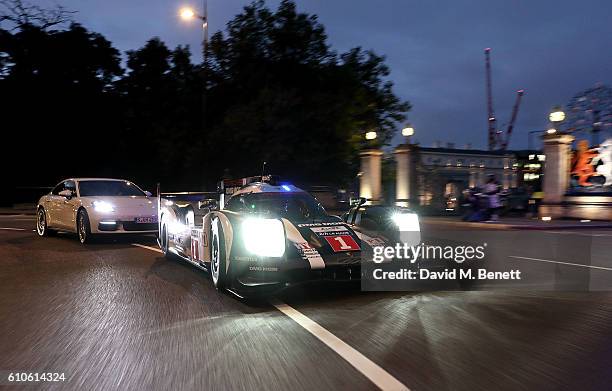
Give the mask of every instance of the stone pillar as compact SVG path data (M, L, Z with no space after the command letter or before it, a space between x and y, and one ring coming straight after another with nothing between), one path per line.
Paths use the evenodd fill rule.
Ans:
M547 216L555 218L563 217L564 213L562 203L570 182L571 154L571 147L574 137L568 134L561 132L551 134L547 134L543 136L545 160L543 188L544 196L540 209L540 216Z
M369 149L361 152L360 155L361 165L360 188L360 197L366 198L368 200L368 204L379 204L382 200L382 183L381 172L382 168L381 164L383 152L377 149Z
M413 166L412 156L414 151L414 146L407 144L401 144L395 149L396 169L396 205L405 207L412 206L415 200L416 195L416 191L415 187L416 181L414 177L416 173Z

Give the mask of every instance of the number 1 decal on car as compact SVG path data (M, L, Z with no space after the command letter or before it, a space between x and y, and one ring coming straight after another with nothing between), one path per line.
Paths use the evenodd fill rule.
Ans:
M358 243L349 235L342 235L338 236L326 236L325 238L334 251L335 252L349 251L353 251L360 250Z

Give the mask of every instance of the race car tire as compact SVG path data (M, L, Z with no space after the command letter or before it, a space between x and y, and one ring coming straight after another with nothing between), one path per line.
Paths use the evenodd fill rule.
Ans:
M169 250L169 236L167 226L168 225L164 224L163 223L160 238L160 245L162 251L165 258L169 260L173 260L175 258L174 253Z
M91 228L89 218L86 209L80 209L77 214L77 232L79 240L81 244L87 244L93 242L93 235L91 232Z
M211 224L211 252L210 274L215 288L219 290L224 288L226 283L226 266L225 257L226 255L224 241L224 236L220 221L218 217L213 217Z
M38 235L42 237L44 237L53 236L56 232L56 231L49 229L47 225L46 212L42 207L38 209L37 214L37 223L36 230Z

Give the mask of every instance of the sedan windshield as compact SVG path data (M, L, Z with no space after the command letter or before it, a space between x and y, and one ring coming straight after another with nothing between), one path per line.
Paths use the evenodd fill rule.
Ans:
M99 196L145 196L145 193L132 183L127 181L116 181L95 180L91 181L80 181L79 183L80 197Z
M294 222L308 222L327 219L329 217L322 205L313 197L306 193L254 193L240 196L236 200L232 200L231 204L237 211L264 214L276 217L283 217Z

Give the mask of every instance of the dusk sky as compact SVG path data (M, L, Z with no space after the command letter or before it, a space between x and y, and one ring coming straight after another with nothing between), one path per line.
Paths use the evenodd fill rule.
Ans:
M431 146L436 140L455 143L458 148L470 143L476 148L486 148L485 74L483 48L492 47L494 103L499 126L508 123L517 88L526 90L510 148L526 148L528 131L547 128L547 113L554 104L566 104L573 95L600 82L610 84L612 75L612 2L608 0L586 0L582 1L550 0L403 0L356 1L340 0L305 0L297 2L299 11L316 14L325 27L332 46L338 53L358 45L386 56L396 93L414 105L408 116L417 131L416 139L424 146ZM201 2L173 0L56 0L69 9L78 11L74 19L92 30L101 33L122 51L139 48L151 37L158 36L170 46L189 44L200 62L201 31L196 23L186 23L178 18L178 9L185 4L201 8ZM247 4L247 0L209 0L209 15L211 34L225 27L226 23ZM280 1L267 1L270 7L275 8Z

